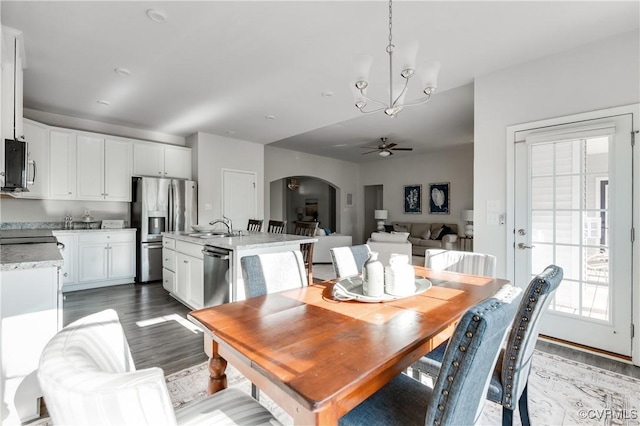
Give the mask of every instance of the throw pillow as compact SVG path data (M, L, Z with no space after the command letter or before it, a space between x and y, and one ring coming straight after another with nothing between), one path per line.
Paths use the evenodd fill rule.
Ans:
M430 229L426 229L421 235L420 237L423 239L429 239L431 236L431 231Z
M398 224L394 224L393 227L393 231L400 232L409 232L407 228L404 226Z
M441 240L441 235L443 235L443 227L441 227L431 232L430 238L433 240Z
M441 231L437 239L440 240L446 235L452 233L452 229L449 227L445 225L442 226Z
M323 236L327 235L324 229L320 228L319 227L316 231L315 235L318 236Z
M373 232L371 236L370 240L376 242L389 242L400 243L407 242L408 237L410 233L391 232L393 233Z
M386 232L390 233L390 232L394 231L394 226L392 225L384 225L385 231Z

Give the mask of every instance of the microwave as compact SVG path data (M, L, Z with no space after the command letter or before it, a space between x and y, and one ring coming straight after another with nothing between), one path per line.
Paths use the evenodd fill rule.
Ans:
M1 189L6 192L28 192L27 185L27 142L10 139L5 139L4 155L5 153L4 185Z

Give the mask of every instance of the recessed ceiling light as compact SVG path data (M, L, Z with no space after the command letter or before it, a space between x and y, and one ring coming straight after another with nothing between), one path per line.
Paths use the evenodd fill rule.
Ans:
M97 103L105 106L109 106L110 104L110 102L105 100L97 100Z
M335 94L334 93L330 91L325 91L327 92L322 92L321 95L323 97L331 97Z
M147 16L153 21L157 23L164 23L167 19L167 15L165 11L157 9L148 9L146 12Z
M131 71L125 68L115 68L114 70L118 75L125 76L129 76L131 73Z
M267 115L266 114L265 119L270 120L274 120L277 118L273 115Z

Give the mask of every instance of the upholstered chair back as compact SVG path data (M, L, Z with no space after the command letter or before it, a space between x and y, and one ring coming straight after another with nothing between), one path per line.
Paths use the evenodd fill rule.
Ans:
M563 277L563 269L555 265L549 265L543 272L532 279L525 291L505 346L504 353L501 360L503 364L496 367L496 374L500 374L500 386L489 386L488 399L500 403L506 408L513 410L517 404L519 398L527 384L530 371L532 358L541 323L540 318L548 309L549 304Z
M440 373L434 385L432 396L426 415L426 425L469 425L477 423L483 408L489 381L509 326L513 320L522 292L519 288L507 284L492 297L481 302L469 310L463 315L447 345Z
M365 262L369 258L370 249L367 244L351 246L330 248L330 252L334 269L337 278L352 276L362 273L362 269Z
M241 258L241 265L244 282L246 298L255 297L279 291L295 288L299 288L307 285L307 275L301 251L297 251L274 253L246 256Z
M167 424L177 424L162 369L154 368L136 371L126 338L115 311L109 309L77 321L56 334L43 350L38 371L38 378L44 395L46 406L54 424L75 425L97 425L120 424L124 425Z
M425 252L425 267L438 271L448 271L461 273L494 277L496 276L496 257L492 255L479 253L449 250L435 249L427 249Z
M38 377L48 411L55 425L76 426L150 426L183 424L192 426L203 425L278 425L279 423L268 410L247 394L238 389L226 389L194 402L174 412L163 371L159 368L135 369L124 331L114 310L110 309L85 317L67 326L53 337L42 352L38 373Z

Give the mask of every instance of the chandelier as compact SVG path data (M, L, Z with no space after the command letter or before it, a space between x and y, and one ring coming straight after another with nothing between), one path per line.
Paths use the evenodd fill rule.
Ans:
M392 0L389 0L389 42L386 48L389 59L389 103L382 102L368 97L366 91L369 86L368 76L372 61L372 55L362 55L359 64L359 74L355 83L356 107L363 113L368 114L383 111L390 117L395 117L403 108L423 104L429 101L437 86L437 80L440 64L435 61L430 61L421 66L418 73L415 64L415 58L418 48L417 43L413 43L406 49L402 59L400 76L405 80L399 84L393 85L393 55L395 48L392 38ZM404 99L410 79L417 74L421 77L424 97L404 104ZM366 110L368 103L376 104L374 109Z

